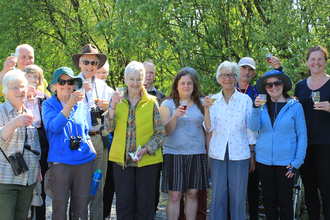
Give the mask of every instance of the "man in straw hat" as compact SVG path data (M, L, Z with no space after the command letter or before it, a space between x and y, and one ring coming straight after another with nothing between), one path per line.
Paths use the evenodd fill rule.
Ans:
M100 128L102 125L101 117L102 111L106 111L111 95L105 83L95 77L96 71L104 65L107 59L106 55L98 52L97 48L91 44L87 44L82 49L81 53L73 54L72 60L75 65L81 69L79 76L83 82L83 88L85 88L85 99L82 101L85 103L86 111L86 116L89 127L89 136L90 136L97 155L93 172L97 172L98 168L102 170L102 179L97 190L96 194L91 197L90 210L90 220L98 220L103 219L103 190L106 178L108 157L107 148L103 146L102 138L100 132Z

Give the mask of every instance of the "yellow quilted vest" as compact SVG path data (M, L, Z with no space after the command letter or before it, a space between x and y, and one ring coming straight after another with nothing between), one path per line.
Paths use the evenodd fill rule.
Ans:
M153 125L153 110L155 102L157 98L153 96L147 94L145 90L145 92L137 106L135 113L136 127L136 150L140 144L143 149L144 146L154 134ZM127 123L129 111L129 105L127 99L122 99L123 103L117 103L115 114L116 126L114 132L114 136L109 156L109 160L118 163L124 164L125 152L126 147L126 143ZM156 151L155 156L150 156L149 154L145 154L142 159L142 160L138 162L138 167L142 167L145 166L159 163L163 161L161 147Z

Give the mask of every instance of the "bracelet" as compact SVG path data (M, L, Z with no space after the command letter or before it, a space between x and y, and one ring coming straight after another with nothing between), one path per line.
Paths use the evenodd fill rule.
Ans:
M254 149L253 151L250 151L250 153L255 153Z
M117 109L115 108L117 107L113 108L110 103L110 108L114 110Z

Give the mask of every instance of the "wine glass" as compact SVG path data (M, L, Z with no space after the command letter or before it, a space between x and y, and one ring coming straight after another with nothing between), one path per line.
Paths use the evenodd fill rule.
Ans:
M271 61L272 53L267 53L266 55L266 59L269 64L269 67L266 68L272 68L271 63Z
M27 86L29 87L33 87L35 91L36 89L36 83L28 83ZM31 95L31 97L29 99L30 102L33 102L36 98L36 96L35 95Z
M28 109L30 113L29 114L26 110L24 114L33 116L34 118L35 116L34 117L35 113L35 110L33 106L32 105L28 108L26 109ZM27 128L34 128L35 123L33 122L31 123L30 121L30 125L27 126Z
M316 103L320 102L320 92L318 91L312 91L312 99L314 103Z
M216 100L216 94L209 94L210 100L212 101L213 105Z
M17 57L16 53L11 53L11 57L15 57L14 58L13 60L16 62L14 63L17 63ZM11 69L13 70L17 68L15 66L14 65ZM15 65L16 65L17 64L15 64Z
M116 87L116 91L120 93L119 96L121 96L123 98L125 90L125 87ZM123 103L122 99L121 101L120 99L120 103Z
M265 105L266 99L266 94L259 94L260 99L261 103L261 110L265 110L263 108L264 103Z
M180 107L181 105L183 110L187 110L187 101L180 101ZM185 114L183 117L187 117Z

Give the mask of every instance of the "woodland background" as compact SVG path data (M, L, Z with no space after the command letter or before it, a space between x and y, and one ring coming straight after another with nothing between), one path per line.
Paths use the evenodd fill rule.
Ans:
M110 72L107 82L113 88L123 83L124 68L131 60L144 61L152 58L157 68L157 77L155 85L168 95L174 75L183 67L188 65L196 69L200 78L202 94L219 92L220 88L214 77L218 65L225 60L231 60L237 62L244 56L252 56L257 62L257 75L255 81L267 71L266 53L271 52L281 59L285 71L295 83L302 79L307 77L307 69L305 60L306 52L311 46L319 44L330 49L330 34L329 17L330 5L329 1L308 0L174 0L59 0L0 0L0 7L3 11L0 15L0 38L2 45L0 57L0 69L7 56L14 51L17 45L25 43L30 44L35 50L35 63L44 69L45 78L49 81L57 68L64 66L70 66L77 75L80 71L71 61L72 54L79 53L85 44L90 43L96 45L99 51L107 55L110 66Z

